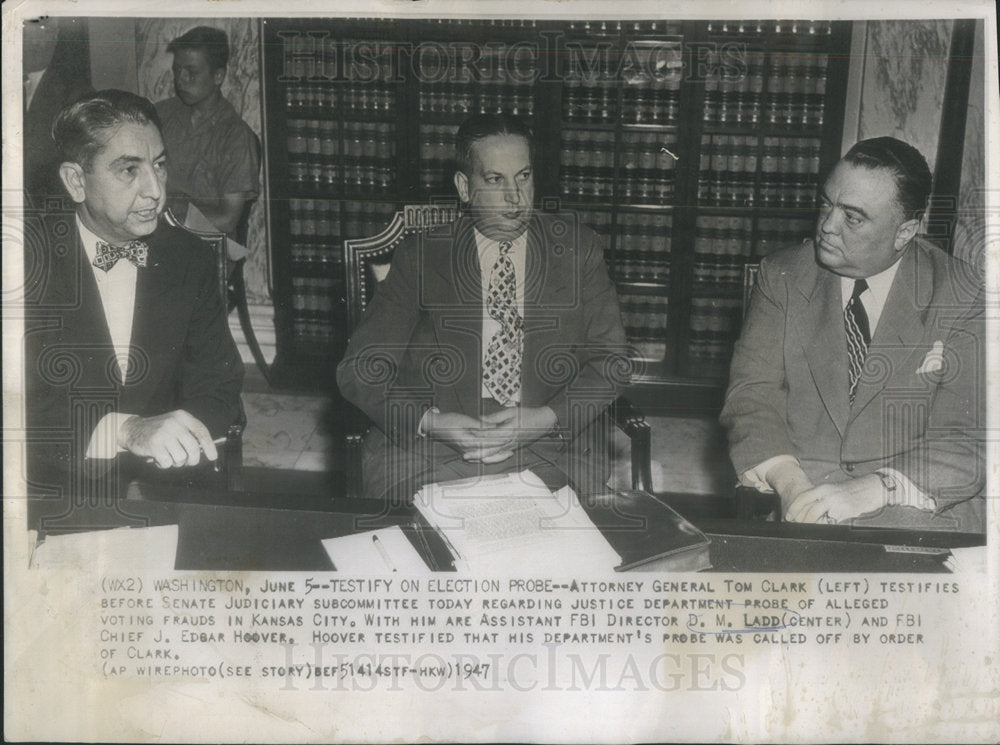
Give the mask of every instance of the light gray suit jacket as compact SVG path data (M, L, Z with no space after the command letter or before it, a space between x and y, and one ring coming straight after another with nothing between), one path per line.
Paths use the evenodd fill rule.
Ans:
M937 502L934 516L908 507L886 508L862 521L871 524L977 531L984 530L985 439L986 411L984 305L983 284L971 268L918 238L904 254L873 337L853 405L849 404L846 342L839 277L818 265L811 242L764 258L732 363L730 381L721 420L728 430L731 455L737 473L743 473L773 456L787 453L796 456L814 484L841 482L886 467L897 469ZM929 352L943 348L939 366Z

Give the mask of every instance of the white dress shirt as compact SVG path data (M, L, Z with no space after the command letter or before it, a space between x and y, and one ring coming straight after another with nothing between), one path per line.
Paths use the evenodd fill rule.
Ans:
M870 334L873 338L892 284L899 266L899 260L887 269L878 274L865 278L869 287L859 296L868 317ZM855 279L841 276L842 309L845 309L854 291Z
M138 268L128 260L119 260L112 269L106 272L93 264L100 238L91 232L77 216L76 221L82 244L97 285L105 318L124 385L126 377L134 310ZM102 418L92 434L86 453L88 458L112 458L121 450L118 446L118 433L122 424L133 415L114 411Z
M492 270L500 255L500 242L486 237L476 229L474 232L481 270L483 314L481 345L481 359L485 365L489 345L492 338L501 328L501 324L489 315L487 308L487 299ZM524 284L527 243L527 234L526 232L511 242L511 247L508 254L512 261L515 273L515 294L518 313L524 318ZM483 382L482 397L491 399L493 395ZM520 391L515 395L512 403L520 403Z

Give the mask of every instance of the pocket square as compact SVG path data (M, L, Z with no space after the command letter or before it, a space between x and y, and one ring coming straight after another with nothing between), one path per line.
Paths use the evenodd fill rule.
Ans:
M942 341L935 341L931 350L927 352L920 367L916 370L916 374L927 374L939 371L942 369L944 362L944 346Z

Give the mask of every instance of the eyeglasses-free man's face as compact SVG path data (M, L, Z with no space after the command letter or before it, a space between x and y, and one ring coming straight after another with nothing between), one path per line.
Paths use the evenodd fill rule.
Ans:
M156 229L158 218L165 206L167 173L165 149L159 129L152 123L142 125L127 121L111 131L102 149L95 155L89 168L71 162L61 163L60 174L71 197L77 203L80 219L91 232L110 243L122 243L148 235Z
M197 49L180 49L175 51L172 69L176 95L185 105L193 107L211 99L218 91L224 80L226 72L225 67L213 71L205 53Z
M532 214L534 187L529 144L521 135L491 135L474 142L472 146L472 160L469 174L460 171L455 174L455 185L461 199L468 204L477 228L487 237L497 241L512 240L520 236L526 229Z
M917 231L919 220L905 220L898 200L895 179L889 170L877 168L871 169L841 161L835 168L820 191L820 210L815 233L816 258L820 264L836 274L851 278L866 278L882 272L898 260Z

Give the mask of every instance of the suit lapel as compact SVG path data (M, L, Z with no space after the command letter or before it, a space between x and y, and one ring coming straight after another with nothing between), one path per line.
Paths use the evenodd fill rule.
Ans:
M559 353L559 345L568 343L558 338L560 308L564 308L566 303L565 283L578 279L560 274L557 258L549 249L549 242L546 230L547 223L536 214L531 223L527 235L524 287L524 341L522 373L522 404L533 405L548 398L551 394L541 376L539 367L548 367L553 361L552 355ZM566 251L574 251L576 246L567 246ZM565 263L575 266L571 261Z
M163 354L166 336L162 332L162 324L174 317L172 291L181 280L176 263L167 261L165 255L165 231L162 226L145 240L149 248L146 267L140 268L137 273L135 300L130 342L130 354L137 362L141 374L126 381L125 392L128 404L135 400L141 400L152 387L156 385L164 370L164 365L157 363Z
M37 316L42 325L56 330L54 346L70 353L79 367L79 373L72 384L76 389L107 393L117 388L117 379L109 378L108 371L114 351L102 303L93 273L74 222L70 248L61 252L56 245L49 244L44 260L47 264L45 280L47 284L41 296L42 304L37 311Z
M457 363L466 370L448 390L454 395L459 410L471 416L479 416L482 377L480 340L482 329L482 303L481 272L471 219L463 219L454 225L454 235L435 235L436 230L423 235L420 243L422 275L420 290L420 308L428 308L435 320L438 347L458 355Z
M897 380L915 370L918 363L917 357L921 352L920 343L924 336L927 309L933 293L932 266L918 266L921 256L913 245L902 258L873 337L851 412L851 418L856 416L893 380Z
M815 273L815 280L812 288L803 288L804 304L800 313L795 312L800 339L807 362L823 403L839 432L843 437L849 417L848 398L848 360L846 346L846 336L842 319L840 284L837 276L817 266Z

